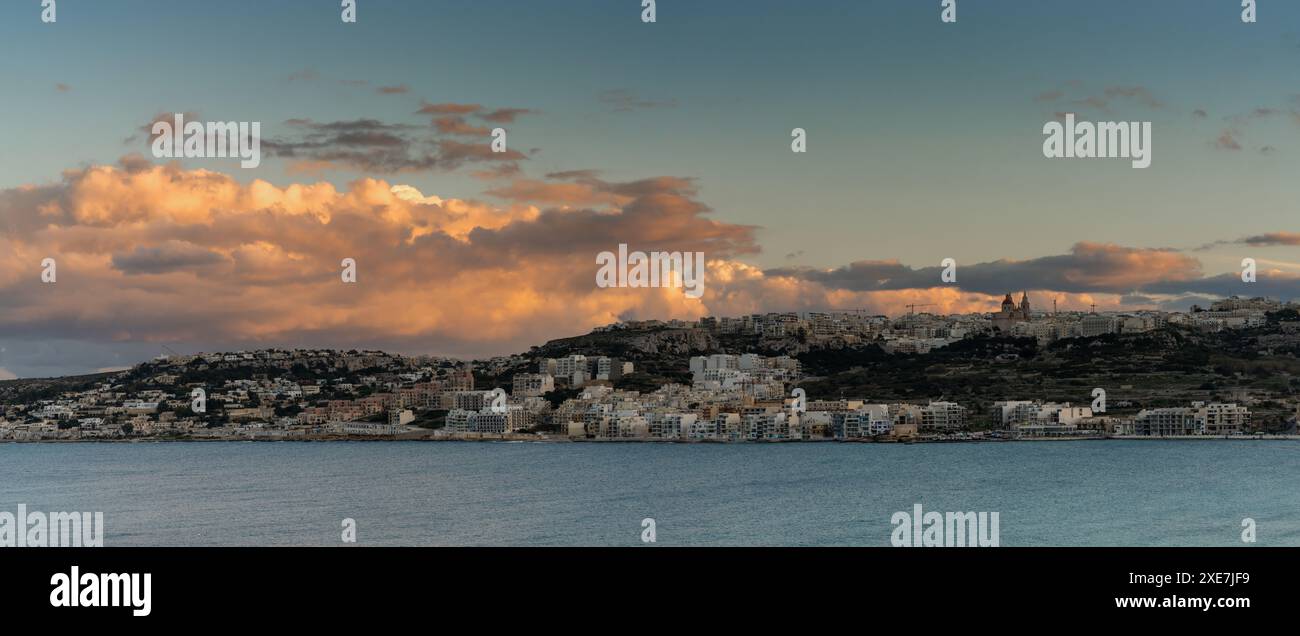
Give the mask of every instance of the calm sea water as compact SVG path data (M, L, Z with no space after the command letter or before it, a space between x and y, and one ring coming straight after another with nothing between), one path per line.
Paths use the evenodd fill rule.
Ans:
M642 518L655 518L659 545L888 545L891 515L920 503L929 511L999 511L1002 546L1097 545L1142 546L1241 545L1241 520L1256 519L1259 545L1300 545L1300 442L1083 441L1075 442L956 444L743 444L721 445L579 443L248 443L0 444L0 510L87 511L105 512L105 545L340 545L341 519L356 519L360 545L640 545Z

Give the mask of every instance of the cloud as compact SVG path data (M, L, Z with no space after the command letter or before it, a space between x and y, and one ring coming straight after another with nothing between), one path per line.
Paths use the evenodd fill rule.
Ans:
M410 87L402 83L401 85L385 86L378 87L375 91L379 94L384 95L405 94L410 92Z
M484 169L472 171L471 176L479 179L495 181L505 179L511 179L521 177L523 173L522 169L518 163L502 163Z
M449 140L439 141L440 159L445 165L456 167L465 162L512 161L527 159L526 155L521 152L509 149L504 152L495 152L489 143L463 143Z
M491 135L491 130L483 126L475 126L468 123L463 117L451 115L434 118L433 123L440 133L452 135L473 136L485 137Z
M480 178L494 179L519 174L518 163L537 151L526 153L511 149L496 153L489 142L492 132L490 127L469 122L469 118L500 123L514 121L518 116L536 111L522 108L503 108L487 110L480 104L436 103L425 102L415 114L433 116L429 126L385 122L368 118L327 122L298 118L285 121L290 133L264 139L262 143L269 156L290 160L291 174L319 175L328 170L352 170L372 174L395 174L414 171L455 170L467 164L496 164L475 173ZM482 138L478 142L462 140L468 138Z
M487 190L486 195L514 201L529 201L562 207L601 206L616 206L630 202L641 184L668 189L680 192L687 191L693 192L693 187L688 180L662 177L651 184L644 182L610 183L599 178L596 170L575 170L548 174L545 179L519 178L506 185Z
M512 162L528 159L526 155L518 151L494 152L489 142L466 143L439 136L425 127L406 124L391 124L372 119L326 122L318 122L308 119L294 119L285 123L294 134L264 139L261 145L270 156L295 161L294 170L302 174L329 168L358 170L371 173L393 174L411 171L440 170L454 170L467 163ZM473 135L490 131L463 126L462 122L441 127L435 132L459 135Z
M291 135L262 139L262 148L270 156L288 159L322 162L374 172L391 173L415 170L428 170L440 165L435 141L425 135L421 127L404 124L391 124L372 119L361 119L320 123L310 119L293 119L285 122Z
M482 114L481 119L495 123L513 123L519 115L532 114L537 111L523 108L501 108Z
M757 251L753 228L714 220L688 180L667 178L601 183L600 188L622 194L617 207L562 209L521 201L500 205L424 194L411 186L363 178L340 190L328 183L296 183L281 187L259 180L242 183L223 173L169 164L129 170L121 166L95 166L67 171L60 182L0 190L0 214L7 226L0 238L0 334L19 339L83 339L98 343L165 342L193 350L262 345L377 346L405 351L475 352L515 350L626 316L695 316L708 309L678 289L600 289L595 286L596 254L626 242L641 250L700 251L719 262ZM59 282L44 285L32 274L45 256L58 259ZM357 259L358 283L345 285L338 277L342 258ZM96 359L92 369L114 364Z
M678 105L676 99L661 100L641 98L635 92L628 89L615 89L602 92L598 96L598 100L614 112L630 112L638 110L669 108L674 108Z
M296 71L286 76L286 81L290 83L299 82L311 82L320 78L319 72L314 69L307 68Z
M1140 86L1112 86L1104 89L1103 94L1108 102L1117 99L1126 99L1134 101L1149 108L1156 109L1164 108L1164 103L1160 100L1154 97L1146 87Z
M1090 94L1083 91L1083 83L1071 81L1062 86L1041 92L1033 98L1035 102L1054 103L1061 101L1069 95L1075 95L1069 102L1079 106L1107 113L1111 112L1114 102L1119 101L1133 103L1146 108L1158 110L1165 108L1165 103L1159 99L1146 87L1138 85L1114 85L1105 87L1099 92Z
M1214 147L1221 150L1238 151L1242 149L1239 139L1240 131L1230 129L1222 131L1218 137L1214 141Z
M1149 296L1138 294L1129 294L1121 297L1120 302L1127 306L1157 305L1159 302L1156 298Z
M1081 242L1074 245L1069 254L1043 257L1021 261L1003 260L959 266L956 288L988 295L996 295L1019 289L1042 289L1078 293L1102 293L1121 294L1139 290L1154 282L1195 280L1201 276L1199 261L1174 250L1135 248L1099 243ZM835 288L858 291L915 289L946 286L941 280L942 267L911 268L894 261L860 261L841 268L826 270L791 268L768 270L768 274L814 281Z
M441 115L464 115L476 112L482 109L482 105L476 104L440 103L435 104L425 102L417 112L418 114Z
M138 246L132 251L112 254L111 262L114 268L128 275L159 274L189 269L198 269L225 262L225 256L186 241L168 240L157 246Z
M157 138L153 131L154 124L161 122L165 122L169 124L174 124L174 118L177 112L158 112L146 123L137 128L135 133L125 139L123 143L128 144L137 143L141 138L145 139L146 143L150 144ZM201 121L202 117L198 112L190 111L181 112L185 122L196 121Z
M309 118L295 118L285 121L279 130L266 129L261 142L265 157L287 160L286 171L293 176L321 176L328 172L344 171L388 175L424 171L453 171L470 164L481 166L473 175L485 179L509 178L521 174L519 163L540 151L534 149L526 153L511 149L494 153L491 143L492 127L469 122L470 117L486 122L509 123L523 115L537 112L527 108L506 108L486 109L479 104L425 103L416 114L434 115L429 125L387 122L371 118L330 121L319 121ZM153 141L153 125L158 122L173 122L174 112L160 112L124 141L128 144ZM186 121L202 121L201 114L185 110L184 115ZM380 87L379 92L397 93L402 87Z
M1229 116L1224 119L1235 124L1245 124L1253 121L1271 118L1283 114L1281 110L1269 107L1257 107L1246 113Z
M473 117L483 121L495 124L506 124L515 122L517 118L523 115L537 113L534 109L512 107L489 109L480 104L462 103L436 103L423 102L415 114L431 115L435 126L442 127L446 124L454 124L463 125L467 117Z
M1274 232L1263 234L1250 236L1231 242L1236 244L1240 244L1258 247L1275 246L1300 246L1300 233L1296 232Z
M994 311L1004 292L1026 290L1038 306L1116 309L1233 293L1300 297L1300 279L1276 270L1260 270L1259 282L1245 288L1235 272L1205 277L1200 262L1178 251L1081 242L1064 254L959 265L957 285L941 284L938 267L915 267L889 260L861 261L830 269L791 266L764 270L744 261L759 252L758 228L716 219L692 179L672 176L613 181L590 169L511 179L490 189L494 202L449 197L380 179L362 178L341 189L328 182L242 182L221 172L123 160L121 165L68 169L59 181L0 190L0 331L9 342L63 342L60 351L87 370L121 365L104 348L149 358L161 343L189 352L274 346L374 347L406 352L475 356L513 352L621 319L680 318L773 311L863 310L898 315L907 303L934 303L934 312ZM640 251L702 251L708 264L703 299L688 299L681 289L603 289L595 286L596 253L616 250L620 242ZM58 259L58 283L42 285L35 273L46 256ZM1300 236L1279 232L1240 239L1251 244L1293 244ZM343 258L356 259L359 282L345 285L338 276ZM28 366L5 365L27 376L50 352L25 352ZM95 345L94 354L76 354L75 341ZM356 130L358 126L325 126L330 133Z
M1221 240L1205 244L1196 248L1197 251L1203 251L1226 245L1244 245L1254 247L1300 246L1300 233L1281 231L1249 236L1233 240Z
M1288 300L1300 298L1300 275L1288 273L1279 270L1258 270L1256 282L1250 283L1243 283L1240 272L1227 273L1190 281L1183 281L1176 284L1169 282L1159 282L1148 285L1145 290L1154 294L1165 294L1174 295L1191 294L1206 298L1221 298L1233 295L1263 296Z
M1294 104L1289 109L1269 106L1258 106L1246 112L1229 115L1222 118L1227 127L1213 140L1212 145L1216 149L1232 151L1242 150L1244 145L1242 141L1246 131L1259 122L1270 121L1280 117L1289 116L1295 123L1300 124L1300 110ZM1258 151L1263 155L1270 156L1278 153L1278 147L1272 143L1259 146ZM1204 118L1204 111L1195 111L1201 114L1199 118Z

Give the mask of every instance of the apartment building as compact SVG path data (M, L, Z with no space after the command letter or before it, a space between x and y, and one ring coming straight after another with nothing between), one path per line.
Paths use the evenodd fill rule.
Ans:
M925 430L949 430L963 428L966 424L966 408L951 402L941 401L939 402L931 402L921 409L921 418L920 429Z
M1248 408L1232 403L1208 403L1199 401L1192 403L1192 407L1183 407L1148 409L1141 411L1134 419L1134 434L1139 435L1167 436L1172 435L1231 435L1246 432L1250 427L1252 415Z
M538 397L555 390L554 377L547 373L521 373L513 377L511 395L517 397Z

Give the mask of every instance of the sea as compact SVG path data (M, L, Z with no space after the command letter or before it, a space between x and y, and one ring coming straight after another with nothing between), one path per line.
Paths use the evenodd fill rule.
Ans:
M104 513L104 546L645 546L652 526L655 546L889 546L896 512L998 512L1000 546L1300 546L1300 441L1152 440L1078 441L886 444L880 443L786 443L308 442L0 443L0 511L91 512Z

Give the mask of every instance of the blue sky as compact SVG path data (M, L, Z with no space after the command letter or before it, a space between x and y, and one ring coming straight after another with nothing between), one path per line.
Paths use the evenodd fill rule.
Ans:
M149 153L143 137L124 143L157 113L191 111L210 119L264 122L264 137L287 134L285 120L346 121L364 118L427 126L421 103L465 103L535 111L508 125L511 148L538 151L520 164L526 176L595 168L610 182L668 175L691 178L717 221L754 226L761 251L742 258L755 266L835 268L857 260L897 260L911 267L931 267L947 256L970 264L1066 254L1078 241L1187 250L1217 241L1296 230L1295 206L1300 197L1300 3L1261 0L1258 24L1242 24L1237 0L1065 1L959 0L957 24L939 22L940 0L660 0L656 24L642 24L640 0L359 0L357 24L342 24L337 1L60 0L57 24L41 24L38 0L12 1L0 5L0 75L7 89L0 106L7 152L0 154L0 188L57 183L66 169L112 163L127 153ZM1152 121L1155 153L1151 169L1133 170L1123 161L1047 161L1041 156L1042 126L1061 111L1077 111L1080 118ZM342 189L358 177L375 176L440 196L493 201L491 185L463 170L378 175L344 168L307 178L270 159L257 171L232 170L220 160L184 161L185 166L218 169L238 180L264 179L279 185L324 178ZM1208 276L1234 270L1243 252L1232 245L1195 252ZM1265 245L1251 253L1288 272L1300 272L1295 245ZM809 131L809 153L790 153L790 129ZM403 94L378 94L380 86L409 86ZM635 103L621 111L611 94ZM1105 97L1104 109L1087 103Z
M1271 231L1290 218L1297 191L1292 155L1300 152L1300 126L1280 119L1250 127L1249 139L1279 148L1275 157L1217 151L1211 146L1223 118L1261 107L1284 108L1300 85L1300 5L1265 1L1258 24L1241 24L1237 3L1226 0L1149 2L964 0L956 24L941 24L937 0L659 2L656 24L641 24L639 1L361 1L357 24L342 24L333 1L232 2L120 0L62 0L57 25L41 25L36 2L8 2L0 10L1 70L11 88L0 115L14 124L0 168L4 185L48 181L71 164L112 161L129 150L121 141L156 112L186 109L222 119L262 120L269 129L290 118L412 120L417 99L537 108L542 114L514 127L512 144L544 149L527 167L531 173L597 167L615 176L668 174L698 177L706 200L722 218L764 226L767 265L802 249L809 263L831 266L870 254L928 262L945 253L963 260L1031 256L1066 247L1078 238L1182 246L1243 233ZM1036 152L1052 107L1033 98L1071 81L1083 82L1080 96L1115 86L1143 86L1168 106L1160 111L1116 104L1115 116L1155 122L1154 168L1128 172L1115 163L1046 163ZM617 88L675 106L611 114L598 95ZM477 194L478 184L457 175L428 175L415 184L462 197ZM413 88L406 96L379 96L338 82L349 78ZM810 131L810 154L797 157L786 151L793 126ZM912 231L919 217L951 233ZM1226 224L1215 216L1232 208L1247 213ZM286 79L307 69L319 74L317 82ZM1195 108L1210 114L1204 122L1191 119Z

